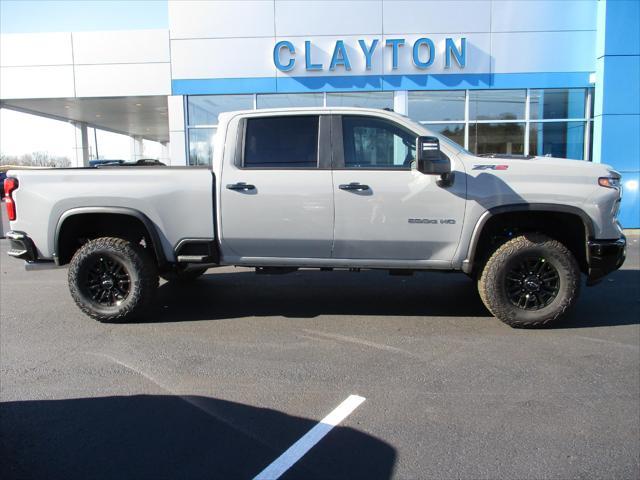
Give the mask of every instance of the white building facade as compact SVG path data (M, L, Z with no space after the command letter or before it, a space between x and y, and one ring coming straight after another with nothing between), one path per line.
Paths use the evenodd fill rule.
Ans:
M243 1L169 1L167 28L147 30L4 34L0 42L0 99L3 107L75 122L78 129L78 165L87 164L86 127L92 126L130 135L136 143L148 138L167 146L165 161L173 165L194 165L210 163L218 114L223 111L264 107L338 105L390 108L426 124L475 153L547 155L614 164L631 183L623 205L623 222L630 226L640 226L637 191L640 153L640 51L640 10L636 1L483 0L467 1L365 0L251 0ZM623 43L611 34L622 29L626 37ZM627 147L611 147L622 141Z

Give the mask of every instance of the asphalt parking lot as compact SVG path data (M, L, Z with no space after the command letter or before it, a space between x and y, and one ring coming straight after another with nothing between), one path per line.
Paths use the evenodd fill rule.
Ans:
M286 472L282 478L492 478L597 478L636 479L640 477L640 247L638 234L630 236L629 257L623 268L595 287L584 289L576 309L563 325L547 330L514 330L489 316L469 279L462 275L426 273L408 277L390 276L384 272L338 273L307 271L281 276L257 275L246 269L215 269L188 288L162 284L155 308L143 323L104 326L84 316L74 305L66 287L66 270L24 272L21 262L6 257L7 241L1 240L0 267L0 478L253 478L352 394L366 399Z

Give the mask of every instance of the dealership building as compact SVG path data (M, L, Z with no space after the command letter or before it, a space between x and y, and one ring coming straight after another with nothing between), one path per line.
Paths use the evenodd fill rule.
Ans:
M610 164L623 175L624 196L620 215L624 227L640 227L640 0L483 0L465 1L375 0L250 0L244 1L188 1L148 2L148 8L166 10L152 26L141 14L139 28L129 28L136 20L121 6L127 29L116 21L89 32L80 24L66 30L52 25L47 32L3 32L0 41L0 107L74 123L77 132L75 165L82 166L89 162L90 127L130 135L133 158L141 156L143 139L160 142L164 147L161 160L172 165L199 165L211 162L218 113L231 110L310 106L355 106L393 109L454 140L472 152L551 156Z

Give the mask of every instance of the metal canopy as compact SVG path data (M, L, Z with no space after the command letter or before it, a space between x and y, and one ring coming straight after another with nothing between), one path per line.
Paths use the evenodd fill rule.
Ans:
M78 98L30 99L4 100L0 103L0 107L64 121L71 121L84 122L89 126L130 136L140 137L150 140L164 143L169 141L169 134L167 100L167 96L142 96L138 97Z

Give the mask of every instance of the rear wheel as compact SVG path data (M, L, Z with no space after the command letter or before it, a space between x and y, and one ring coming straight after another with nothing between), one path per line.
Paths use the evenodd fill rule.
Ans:
M109 322L128 321L140 315L152 300L158 285L157 268L152 258L141 246L120 238L104 237L87 242L75 254L71 260L68 275L69 286L72 297L80 309L89 316L101 322Z
M514 327L522 328L547 326L563 317L576 302L580 288L580 269L574 256L563 244L547 236L536 233L528 233L512 239L501 246L493 253L485 265L478 283L479 293L485 305L496 318Z

